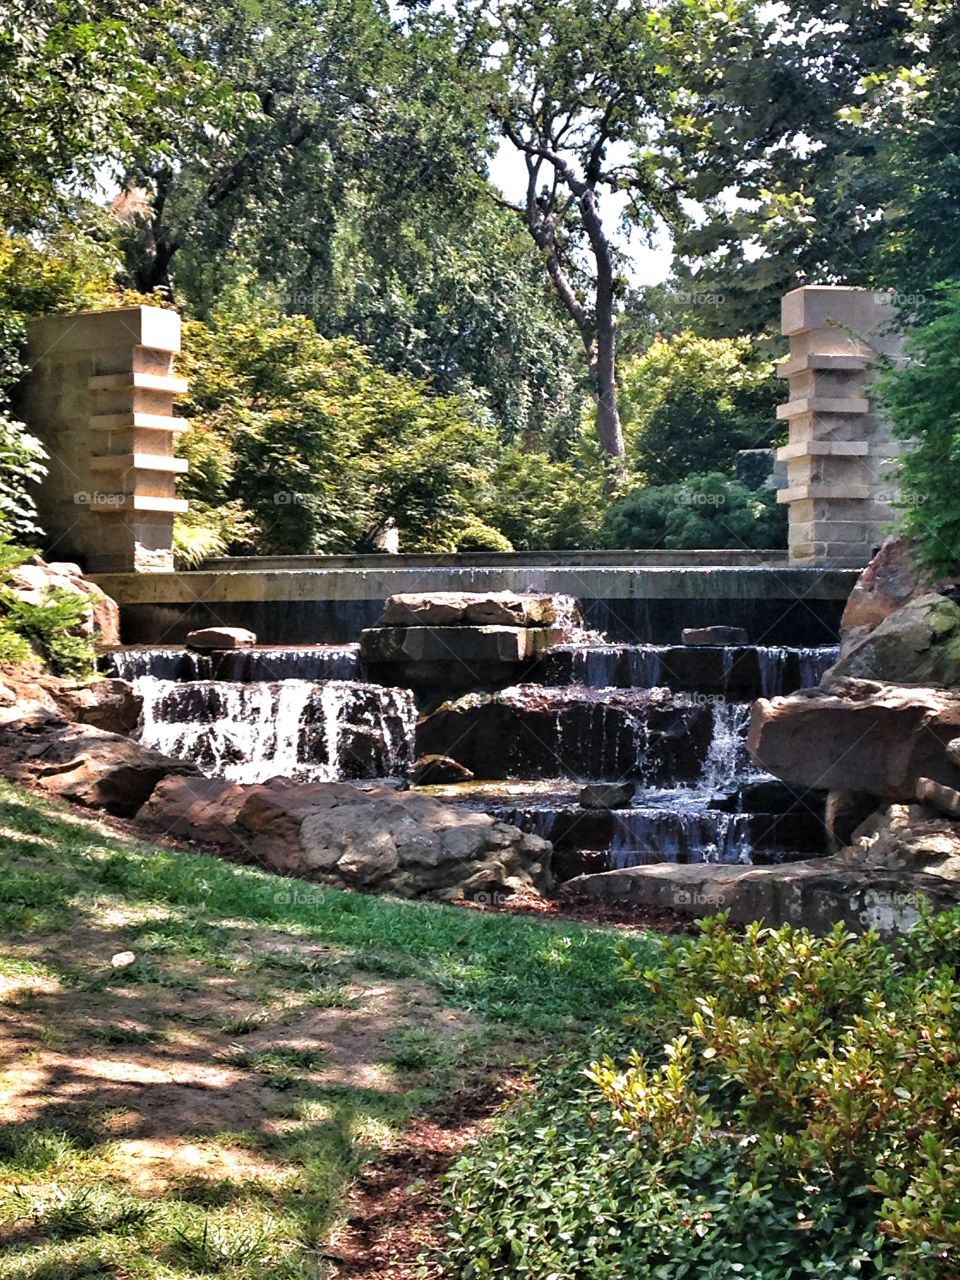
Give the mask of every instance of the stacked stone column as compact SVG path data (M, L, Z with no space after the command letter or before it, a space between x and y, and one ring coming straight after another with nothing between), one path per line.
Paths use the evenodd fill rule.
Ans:
M173 520L188 504L176 497L176 477L187 470L187 462L174 456L175 435L187 427L186 421L173 415L173 400L186 390L186 381L173 376L173 357L180 348L180 318L174 311L142 306L105 311L41 317L30 325L27 361L31 370L20 391L21 414L50 453L49 471L37 503L49 553L59 559L77 560L89 572L161 571L173 569Z
M778 450L778 459L787 465L787 487L778 491L778 500L789 505L789 546L791 562L803 565L864 566L894 520L897 489L896 460L903 446L895 441L871 394L879 355L896 357L902 349L902 337L893 330L893 309L885 296L868 290L837 286L806 286L788 293L782 300L782 332L790 338L790 357L777 371L789 384L789 401L778 409L778 416L789 423L789 442Z

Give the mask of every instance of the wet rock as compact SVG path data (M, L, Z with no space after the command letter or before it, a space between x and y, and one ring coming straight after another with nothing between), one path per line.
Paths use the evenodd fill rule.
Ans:
M480 779L572 777L612 777L657 782L694 780L700 775L712 736L713 714L709 705L691 700L678 701L667 690L597 690L519 685L494 694L472 695L444 704L418 722L416 753L450 755Z
M470 781L474 776L471 771L450 757L443 755L425 755L419 757L414 763L411 780L414 785L424 786L429 785L452 784Z
M229 627L211 627L192 631L187 635L185 643L188 648L199 651L235 650L253 647L257 641L256 634L243 628Z
M0 772L10 779L90 807L103 809L116 816L131 817L141 808L159 781L168 775L194 773L194 766L165 756L131 739L90 725L39 724L9 726L0 733Z
M770 701L761 699L754 704L748 741L749 754L760 767L794 785L833 790L865 792L894 802L914 799L919 778L926 777L947 786L960 786L960 769L947 758L946 747L960 729L960 693L944 689L897 685L850 679L834 681L827 690L810 690Z
M484 813L452 806L420 793L378 788L363 790L344 783L291 784L282 780L256 785L214 783L206 779L167 779L158 786L139 814L144 822L196 838L214 838L242 849L266 865L327 883L368 888L403 896L462 897L490 889L541 891L550 886L551 844Z
M490 625L486 626L424 626L367 628L360 633L360 652L362 660L370 666L427 663L468 667L475 664L514 664L532 661L552 646L567 639L567 633L557 628Z
M929 592L915 598L885 618L858 641L848 646L839 661L824 674L823 683L826 687L834 680L846 677L880 680L904 684L931 684L953 686L960 684L960 606L943 595Z
M748 644L748 634L743 628L734 626L715 625L706 627L692 628L684 628L681 634L681 644L691 646L736 645L740 646Z
M888 870L875 866L859 865L843 856L769 866L742 866L726 864L652 865L577 877L567 883L568 891L647 909L666 910L693 917L703 917L727 911L734 926L758 921L771 926L789 924L819 933L827 933L839 922L857 933L875 928L885 938L893 938L911 928L919 918L923 898L936 910L947 910L960 904L960 883L923 871Z
M633 800L635 789L634 783L595 783L582 788L579 794L579 802L582 807L588 809L620 809L629 807Z

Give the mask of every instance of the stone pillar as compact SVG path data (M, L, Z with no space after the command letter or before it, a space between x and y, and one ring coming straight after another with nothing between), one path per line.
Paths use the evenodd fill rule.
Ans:
M791 564L859 567L866 564L897 514L892 506L897 494L896 460L904 445L894 440L870 393L878 355L897 356L902 348L902 336L891 329L895 314L886 296L866 289L837 286L805 286L786 294L782 301L782 332L790 338L790 358L777 370L789 383L789 401L778 408L778 417L789 422L789 443L778 450L778 459L787 464L787 487L778 491L778 501L789 504L789 547Z
M176 476L188 470L186 461L174 457L174 435L186 428L186 420L172 416L173 399L186 390L186 381L173 376L173 355L180 350L180 318L176 312L156 307L140 306L111 310L39 317L30 324L27 357L30 372L18 392L18 408L30 431L40 438L49 453L48 474L39 491L38 510L50 558L78 561L88 572L167 571L173 568L172 536L174 515L187 510L187 503L175 497Z

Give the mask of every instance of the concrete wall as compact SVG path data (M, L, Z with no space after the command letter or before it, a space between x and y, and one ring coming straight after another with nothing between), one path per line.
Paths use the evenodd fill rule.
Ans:
M40 522L47 535L47 553L58 560L75 560L92 572L163 571L173 569L172 542L173 519L188 504L175 498L175 478L186 470L186 462L173 456L175 434L187 424L172 415L173 398L186 389L186 382L173 376L173 356L180 348L180 317L171 310L142 306L105 311L40 317L30 325L27 359L31 371L18 392L18 410L49 452L49 470L38 497Z
M836 286L806 286L788 293L782 300L782 332L790 338L790 357L777 371L789 384L789 401L778 409L778 416L789 423L789 443L778 451L778 459L787 464L787 487L778 491L778 500L789 505L789 547L791 563L799 565L865 566L897 513L892 506L897 494L896 460L904 446L894 439L871 394L879 355L898 357L902 349L902 337L893 328L894 312L885 296L869 290Z

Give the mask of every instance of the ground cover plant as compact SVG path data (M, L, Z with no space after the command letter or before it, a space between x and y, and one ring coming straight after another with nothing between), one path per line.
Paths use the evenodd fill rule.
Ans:
M598 1017L616 1022L624 987L616 962L616 932L339 892L125 836L95 820L3 785L0 789L0 1001L0 1279L11 1280L191 1280L204 1275L239 1280L318 1280L319 1276L373 1274L348 1210L350 1187L369 1200L357 1211L366 1231L384 1204L410 1202L420 1178L447 1163L461 1136L502 1097L503 1079L553 1046L581 1044ZM638 933L627 944L640 965L652 963L660 941Z
M898 955L869 935L857 938L838 928L824 938L788 927L732 932L721 917L707 922L695 942L670 942L656 968L626 964L639 996L632 1054L569 1059L546 1073L539 1089L464 1155L449 1177L450 1218L442 1272L466 1280L498 1276L647 1280L735 1276L749 1280L793 1280L800 1277L897 1276L944 1280L956 1275L960 1244L960 911L922 920Z

